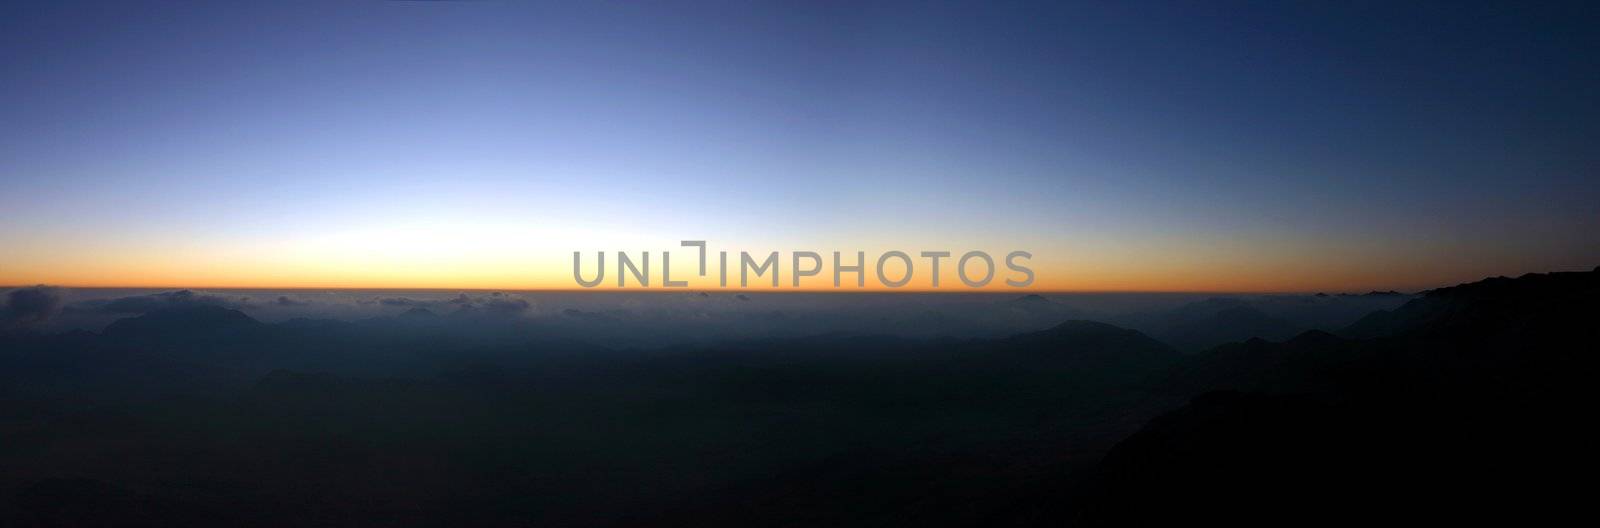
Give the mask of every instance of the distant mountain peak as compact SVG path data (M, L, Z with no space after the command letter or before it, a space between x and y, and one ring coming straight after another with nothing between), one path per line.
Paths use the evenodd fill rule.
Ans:
M1104 323L1086 320L1068 320L1046 330L1014 336L1001 341L1030 348L1063 348L1102 352L1125 353L1137 353L1160 356L1175 355L1175 351L1168 346L1138 331Z
M1105 334L1140 333L1136 331L1101 322L1086 320L1069 320L1056 325L1047 331L1060 334L1088 335L1093 334Z
M408 318L434 318L438 317L436 313L426 308L420 307L414 307L402 313L399 317Z
M240 311L215 305L194 304L174 306L151 311L135 317L120 319L107 326L104 333L108 335L135 336L175 336L258 327L261 323Z
M1314 330L1308 330L1290 339L1286 343L1294 345L1307 345L1337 342L1342 341L1342 338L1325 331L1313 329Z

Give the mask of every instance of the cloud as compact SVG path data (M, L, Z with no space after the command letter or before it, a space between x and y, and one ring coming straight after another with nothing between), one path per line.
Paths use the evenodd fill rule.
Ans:
M383 298L375 301L379 304L386 306L436 309L454 307L454 313L466 314L480 311L498 314L513 314L527 311L532 306L528 301L511 297L503 293L497 292L475 298L463 293L452 298L441 300L419 300L405 297Z
M530 303L521 299L512 299L500 297L496 297L489 300L483 307L488 311L494 313L502 313L506 314L526 312L530 307Z
M4 309L0 311L0 319L19 324L30 324L46 321L59 312L63 304L63 288L39 285L32 287L15 289L7 293Z
M238 308L240 303L229 299L213 295L199 294L191 290L179 290L154 294L118 298L99 305L99 311L110 313L143 313L155 310L177 306L202 305L209 305L233 308Z

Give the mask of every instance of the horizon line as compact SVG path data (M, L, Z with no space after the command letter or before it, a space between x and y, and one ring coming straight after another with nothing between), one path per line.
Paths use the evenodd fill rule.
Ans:
M729 287L699 288L684 287L592 288L496 288L474 287L391 287L303 286L181 286L171 285L149 286L104 285L84 286L65 284L38 283L29 285L0 285L0 291L42 286L81 290L165 290L302 291L390 291L413 292L491 292L514 293L726 293L785 293L807 294L828 293L861 294L1010 294L1022 295L1123 294L1238 294L1271 295L1359 295L1390 292L1406 295L1417 295L1428 290L1467 283L1461 283L1418 289L1370 289L1365 291L1343 290L1293 291L1289 290L1147 290L1097 289L1051 290L988 288L793 288L781 287L751 288Z

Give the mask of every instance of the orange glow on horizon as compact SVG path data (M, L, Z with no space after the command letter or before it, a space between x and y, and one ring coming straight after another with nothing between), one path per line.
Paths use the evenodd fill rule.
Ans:
M1476 280L1487 276L1521 274L1519 270L1499 273L1462 270L1432 274L1417 269L1405 274L1387 270L1296 272L1279 269L1165 269L1158 267L1044 267L1034 264L1037 280L1027 288L1005 286L1006 270L1002 267L988 287L969 288L954 277L954 269L942 269L939 288L932 287L925 275L898 289L880 285L869 268L865 286L857 288L851 274L845 274L840 288L832 287L831 269L802 279L800 287L792 287L791 276L783 274L779 286L753 278L748 287L738 287L737 272L730 272L729 286L719 287L714 263L708 277L672 277L690 282L687 287L663 288L659 269L652 269L651 287L639 287L630 275L627 287L616 287L614 270L609 270L604 284L583 289L574 282L568 269L553 270L549 267L481 266L443 269L398 267L385 269L302 266L241 265L228 267L164 267L135 262L111 264L54 266L48 269L9 269L0 275L0 285L15 286L42 284L83 288L309 289L501 290L506 291L624 291L653 292L730 290L772 292L882 292L993 293L1146 292L1237 293L1352 292L1387 290L1413 291Z
M955 293L1060 292L1331 293L1382 290L1415 291L1473 281L1492 276L1593 268L1576 255L1567 262L1518 260L1516 253L1473 253L1470 247L1440 246L1403 253L1384 246L1346 245L1337 253L1305 241L1159 238L1132 242L1121 239L1082 237L1056 243L1016 241L984 249L995 259L995 276L987 288L968 288L957 279L955 259L973 244L913 242L894 248L864 244L812 245L825 258L821 272L792 287L792 251L780 251L781 282L774 288L769 279L752 277L748 288L738 288L738 251L747 250L758 259L772 249L710 241L706 277L696 277L697 249L677 246L677 240L626 234L561 231L534 232L491 226L456 226L445 228L375 229L323 234L311 238L278 240L121 240L23 239L0 271L0 286L44 284L88 288L407 289L534 291L616 291L616 248L628 248L636 260L643 249L651 251L651 287L641 288L629 280L630 291L923 292ZM952 256L940 262L940 288L931 287L927 260L915 256L912 282L901 288L886 288L876 279L875 258L892 248L916 255L918 248L950 249ZM856 288L853 275L845 274L841 288L833 288L831 253L835 246L863 251L867 255L865 287ZM606 280L596 288L581 288L572 277L572 248L583 248L585 276L592 276L597 240L603 240L608 255ZM1026 262L1037 278L1027 289L1006 286L1006 278L1022 278L1005 267L1006 247L1027 248L1034 256ZM673 252L673 280L687 280L687 288L662 288L661 251ZM728 288L719 287L717 253L730 251ZM902 271L892 264L885 271L892 278ZM534 240L538 243L508 244L505 240Z

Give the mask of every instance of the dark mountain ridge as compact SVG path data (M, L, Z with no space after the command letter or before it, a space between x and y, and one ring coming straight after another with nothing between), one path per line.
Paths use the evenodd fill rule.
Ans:
M1431 291L1391 312L1374 313L1338 335L1310 332L1283 343L1253 341L1214 348L1178 367L1164 385L1168 394L1202 393L1190 403L1157 418L1108 453L1077 517L1082 525L1142 526L1211 519L1246 525L1279 525L1289 518L1315 522L1357 522L1378 518L1417 522L1547 522L1576 512L1584 503L1564 484L1587 449L1576 440L1586 407L1586 353L1600 337L1594 326L1600 272L1529 274L1515 279L1497 278Z
M1092 321L1056 319L1039 330L998 338L906 338L841 333L635 349L531 338L540 329L489 313L381 317L348 322L302 319L267 325L227 308L160 309L116 322L103 333L0 335L0 424L9 448L0 454L0 519L16 526L107 524L119 517L155 525L286 525L313 519L331 525L796 526L945 526L1138 525L1226 521L1241 524L1367 521L1396 510L1404 521L1537 520L1531 500L1565 505L1571 494L1544 483L1581 476L1584 354L1595 340L1593 273L1532 275L1437 289L1338 332L1300 330L1276 340L1247 338L1185 354L1141 331ZM1270 313L1343 314L1360 303L1302 297L1202 302L1191 308L1196 319L1258 320ZM1040 313L1001 305L1029 326L1060 308L1042 297L1015 301Z

